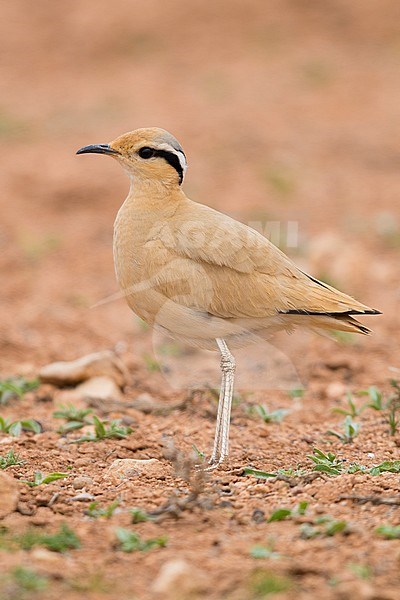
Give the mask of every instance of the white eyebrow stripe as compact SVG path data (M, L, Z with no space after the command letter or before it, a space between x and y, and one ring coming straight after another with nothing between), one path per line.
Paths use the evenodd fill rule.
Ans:
M161 143L157 143L156 145L156 149L164 150L174 154L178 157L180 164L182 168L183 174L185 174L187 169L187 161L184 152L180 150L178 150L171 145L165 142Z

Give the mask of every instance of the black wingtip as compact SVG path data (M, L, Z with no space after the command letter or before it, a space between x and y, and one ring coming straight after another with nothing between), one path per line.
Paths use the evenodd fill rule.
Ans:
M302 309L290 309L286 311L279 311L280 314L306 315L311 316L325 316L334 317L358 315L358 316L367 315L378 315L383 313L375 309L359 310L339 311L335 312L313 311L309 311Z

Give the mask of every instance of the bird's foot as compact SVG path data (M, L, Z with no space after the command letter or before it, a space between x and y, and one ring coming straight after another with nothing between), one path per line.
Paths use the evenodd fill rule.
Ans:
M224 455L219 455L221 456L212 456L209 461L207 466L203 467L205 472L209 472L213 471L219 467L224 463L228 456Z

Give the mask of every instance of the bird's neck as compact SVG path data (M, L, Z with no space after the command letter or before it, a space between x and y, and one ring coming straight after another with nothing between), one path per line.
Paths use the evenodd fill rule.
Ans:
M132 208L140 209L141 207L150 210L173 208L176 203L183 200L186 197L181 188L176 183L167 180L163 181L147 178L136 177L131 177L131 183L129 193L125 203Z

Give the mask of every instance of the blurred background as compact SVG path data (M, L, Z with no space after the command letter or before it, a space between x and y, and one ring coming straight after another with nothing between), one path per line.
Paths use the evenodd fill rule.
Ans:
M399 363L400 139L400 3L396 0L267 0L220 0L206 3L201 0L93 1L14 0L1 2L0 36L2 93L0 103L1 186L0 227L0 333L1 369L5 372L53 359L64 359L123 343L141 356L150 336L121 300L90 308L116 291L111 248L113 219L128 190L128 181L117 164L103 157L75 157L75 150L86 144L104 143L136 127L159 126L171 131L183 145L190 165L184 188L189 196L250 223L258 223L303 268L386 313L381 317L364 321L376 330L374 338L356 341L361 356L375 365L376 377L387 378L387 367ZM308 358L304 358L304 339L292 335L289 350L307 371L323 354L342 353L341 347L324 340L308 341Z

